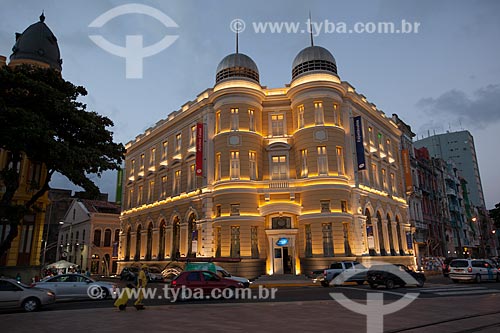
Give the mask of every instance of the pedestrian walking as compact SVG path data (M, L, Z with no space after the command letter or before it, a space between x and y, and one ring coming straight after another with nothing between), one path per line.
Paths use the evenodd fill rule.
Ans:
M141 270L138 272L137 283L137 288L139 289L138 296L135 302L134 303L134 307L135 305L136 309L140 310L144 309L144 305L142 301L144 297L144 289L146 288L147 284L147 279L146 272L148 268L148 266L144 264L141 266Z

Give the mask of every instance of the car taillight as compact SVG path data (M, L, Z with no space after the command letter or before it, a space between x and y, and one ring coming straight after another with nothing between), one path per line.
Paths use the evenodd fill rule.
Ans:
M468 269L469 274L470 273L472 272L472 268L470 266Z
M171 282L171 285L174 286L177 284L177 281L175 280Z

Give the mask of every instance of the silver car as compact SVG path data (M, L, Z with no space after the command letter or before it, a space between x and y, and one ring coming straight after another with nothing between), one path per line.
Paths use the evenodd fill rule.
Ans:
M90 278L80 274L63 274L52 277L48 277L39 282L35 283L35 287L40 287L48 289L52 291L56 294L58 300L77 299L105 299L110 296L113 296L116 292L116 285L108 282L96 281Z
M0 278L0 308L21 308L28 312L39 310L40 307L54 303L56 298L55 294L50 290L27 286L13 279Z

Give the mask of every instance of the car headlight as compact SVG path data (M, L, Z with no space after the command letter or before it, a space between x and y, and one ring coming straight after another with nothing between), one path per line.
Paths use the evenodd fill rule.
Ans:
M53 292L49 291L48 290L47 295L51 297L55 297L55 294Z

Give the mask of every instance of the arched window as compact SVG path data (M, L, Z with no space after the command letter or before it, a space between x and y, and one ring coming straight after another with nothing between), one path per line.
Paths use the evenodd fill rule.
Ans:
M374 231L371 216L370 210L369 209L365 209L366 223L366 233L368 246L369 254L372 255L376 255L375 245L374 236Z
M95 246L100 247L101 245L101 231L100 229L96 229L95 231L94 229L94 240L93 242Z
M152 256L152 245L153 229L153 225L151 222L148 226L147 235L147 241L146 254L145 259L147 260L151 260Z
M109 229L105 229L104 242L104 247L110 247L111 245L111 230Z
M128 227L126 237L126 241L125 256L125 260L129 260L130 259L131 241L131 229L132 228Z
M173 221L173 229L172 227L173 238L172 247L171 258L179 258L180 256L179 248L180 238L180 221L178 216L176 216Z
M141 226L140 223L137 227L136 236L136 252L134 260L136 261L140 260L141 254Z
M159 233L159 243L158 256L158 260L163 260L165 256L165 235L166 225L164 220L162 220L160 224Z
M188 235L190 235L188 238L188 257L196 257L197 249L192 247L193 243L193 241L197 241L197 236L198 234L196 224L196 218L194 213L191 213L188 219Z
M114 233L114 242L117 243L119 242L120 230L121 229L116 229Z
M395 251L394 240L393 236L392 223L391 219L389 214L387 214L387 218L388 234L389 244L390 250L390 254L393 255L397 255Z
M383 230L383 225L381 216L380 212L377 212L377 224L379 240L380 252L381 255L383 256L387 255L387 254L384 243Z

